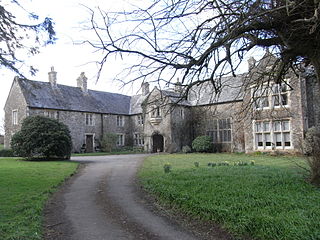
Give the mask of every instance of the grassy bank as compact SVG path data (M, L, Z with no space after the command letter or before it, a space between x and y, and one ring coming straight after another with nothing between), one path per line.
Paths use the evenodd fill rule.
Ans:
M1 240L29 240L42 239L42 217L44 205L50 193L54 191L56 186L75 171L77 164L72 162L29 162L11 158L3 159L0 159L0 235Z
M285 157L255 156L235 154L178 154L176 155L160 155L151 157L147 159L139 173L139 177L146 189L158 197L161 202L171 205L190 215L199 217L204 220L212 220L222 225L231 232L239 237L248 235L257 239L307 239L320 239L320 190L305 182L305 177L293 161L304 164L304 160L296 157ZM169 162L172 168L170 173L164 173L163 166ZM225 161L229 162L229 166L218 166L212 167L207 165L214 165ZM233 165L241 162L250 164L245 166ZM195 167L194 162L199 162L199 167ZM254 165L250 165L251 160L255 160Z

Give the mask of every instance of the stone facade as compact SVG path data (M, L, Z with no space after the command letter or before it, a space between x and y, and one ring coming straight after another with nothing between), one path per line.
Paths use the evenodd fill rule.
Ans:
M49 82L47 83L15 78L12 85L5 107L5 147L9 148L12 135L20 129L22 120L27 116L34 115L41 115L56 118L68 126L72 136L74 152L87 151L98 151L104 134L109 133L117 134L119 147L130 146L143 147L146 152L179 152L185 144L191 146L192 140L201 135L209 135L212 139L215 151L242 152L265 151L300 151L301 142L308 127L316 126L320 127L320 91L319 86L313 74L307 71L297 76L291 72L286 76L287 86L280 85L269 81L263 82L260 89L267 89L265 93L260 92L256 97L255 92L260 90L253 84L246 85L246 79L254 80L254 69L262 66L251 63L249 73L234 77L222 79L223 87L221 92L216 94L211 85L202 85L192 88L187 99L180 99L181 87L174 90L160 90L155 88L150 92L148 83L142 84L142 94L131 96L88 90L84 73L77 79L77 87L71 87L57 84L56 73L53 68L49 74Z

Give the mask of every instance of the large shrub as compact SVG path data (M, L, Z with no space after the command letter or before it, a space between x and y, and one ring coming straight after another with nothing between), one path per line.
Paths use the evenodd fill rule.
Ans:
M20 131L13 135L11 142L11 146L13 150L15 155L30 159L31 158L70 158L72 146L72 142L69 130L67 126L60 122L56 120L41 116L31 116L24 119L22 126Z
M197 152L211 152L212 150L212 145L211 138L208 136L198 136L197 138L193 140L192 145L193 150Z
M310 168L310 179L311 183L318 185L320 185L320 131L318 130L314 127L310 128L309 128L306 134L303 144L303 148L304 152L307 156L307 162Z
M113 133L107 133L105 134L104 134L101 144L102 150L106 152L112 152L112 150L116 148L117 139L117 135Z

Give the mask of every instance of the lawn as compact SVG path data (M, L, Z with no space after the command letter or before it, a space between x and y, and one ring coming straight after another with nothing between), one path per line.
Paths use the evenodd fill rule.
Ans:
M302 168L296 167L296 163L304 164L304 159L296 157L275 157L263 155L259 156L240 154L177 154L173 155L160 155L149 157L145 162L139 173L139 177L146 190L155 195L161 203L170 205L189 215L200 218L205 221L213 221L220 224L226 229L241 239L244 236L250 236L255 239L277 239L282 240L301 239L320 239L320 189L306 183ZM208 163L221 163L227 161L230 166L208 166ZM163 166L169 162L172 168L170 173L164 173ZM240 161L250 163L246 166L233 165ZM199 167L195 167L194 162L199 162ZM254 165L249 165L252 160L254 160Z
M77 167L77 163L64 161L56 162L30 162L21 160L14 158L0 158L0 240L31 240L42 239L43 208L48 197L64 179L72 174Z

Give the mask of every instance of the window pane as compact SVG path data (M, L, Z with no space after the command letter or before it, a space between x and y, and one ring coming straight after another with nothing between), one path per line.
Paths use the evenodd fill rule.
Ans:
M269 102L268 97L264 97L262 98L261 99L261 104L262 108L269 107Z
M213 120L213 129L215 129L216 130L218 126L218 121L217 120Z
M282 146L281 137L281 133L276 133L274 136L276 144L276 146Z
M227 130L227 141L226 139L227 142L231 142L231 130Z
M256 134L256 143L258 147L264 146L263 145L262 134Z
M266 146L271 146L271 138L270 134L264 134L264 139Z
M265 132L269 132L270 130L270 123L268 122L263 122L263 129Z
M290 129L289 121L283 121L282 124L282 130L285 131L289 131Z
M284 143L285 146L291 146L290 137L290 133L283 133Z
M281 92L287 92L288 91L288 87L286 83L282 83L281 86Z
M281 122L280 121L276 121L275 123L274 121L274 131L281 131Z
M285 106L286 105L288 105L288 98L287 94L281 94L281 104Z
M256 132L262 132L262 129L261 122L256 122L256 126L255 124L256 128Z
M212 138L214 143L218 142L218 132L216 131L212 131Z
M272 92L275 93L279 93L279 85L278 84L274 84L272 87Z
M231 123L230 119L226 119L226 129L231 129Z
M274 95L273 97L272 95L273 106L280 106L279 96L278 95Z

